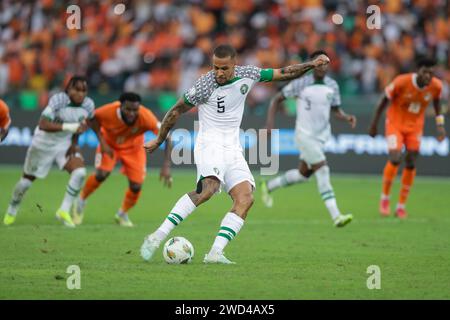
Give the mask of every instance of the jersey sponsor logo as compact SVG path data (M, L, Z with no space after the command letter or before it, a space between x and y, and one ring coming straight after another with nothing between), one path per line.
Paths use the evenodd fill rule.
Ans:
M431 99L432 98L430 93L427 93L424 98L425 100L425 101L429 102Z
M249 88L247 84L243 84L240 88L240 92L244 95L248 92L248 88Z

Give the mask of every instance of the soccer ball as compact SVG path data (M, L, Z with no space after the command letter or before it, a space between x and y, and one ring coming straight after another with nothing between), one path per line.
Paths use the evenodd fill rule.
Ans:
M186 238L182 237L173 237L167 241L164 245L163 250L163 256L165 261L170 264L185 264L190 263L194 255L194 247Z

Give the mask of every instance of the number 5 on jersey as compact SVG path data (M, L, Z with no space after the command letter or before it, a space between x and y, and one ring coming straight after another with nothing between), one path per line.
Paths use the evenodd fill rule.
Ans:
M217 98L217 112L220 113L224 113L225 111L225 101L224 103L225 96L220 97L219 95Z

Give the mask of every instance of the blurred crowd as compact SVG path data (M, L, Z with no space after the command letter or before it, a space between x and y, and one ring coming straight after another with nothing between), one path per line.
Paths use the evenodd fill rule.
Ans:
M450 27L450 7L445 0L332 1L328 0L182 0L76 1L44 0L26 1L0 0L0 95L24 89L40 92L43 100L51 89L59 88L71 74L86 74L90 88L102 93L130 90L142 93L171 91L180 94L191 85L199 75L210 68L210 55L215 44L229 42L239 51L239 64L252 64L262 67L278 67L307 59L309 54L318 48L326 50L331 58L331 71L340 83L343 94L377 93L398 73L414 70L415 59L422 55L434 56L438 61L437 76L450 83L450 57L449 53ZM268 84L255 87L248 101L251 106L267 100L277 89L277 84ZM366 22L370 15L366 11L370 4L378 4L381 10L381 29L369 29ZM81 29L70 30L65 24L72 13L67 13L68 6L76 4L81 10ZM334 24L332 17L336 12L343 16L342 24ZM118 4L124 4L126 10L122 13Z

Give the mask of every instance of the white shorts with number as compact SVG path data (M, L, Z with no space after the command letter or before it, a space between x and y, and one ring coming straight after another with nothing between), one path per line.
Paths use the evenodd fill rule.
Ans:
M325 143L320 140L314 138L307 135L296 132L295 136L297 145L299 149L300 153L300 159L306 162L310 166L321 162L327 160L325 155L324 150Z
M60 170L62 170L66 164L68 160L66 157L66 153L69 147L67 144L56 145L50 148L40 148L38 146L31 144L27 151L26 157L24 165L24 172L25 174L34 176L38 178L44 178L46 177L54 162L56 162Z
M204 178L209 176L213 176L218 178L227 193L234 187L241 182L248 181L255 190L255 183L254 178L245 159L242 148L238 146L231 148L226 148L216 144L209 143L207 144L196 144L194 151L194 157L197 169L197 183Z

